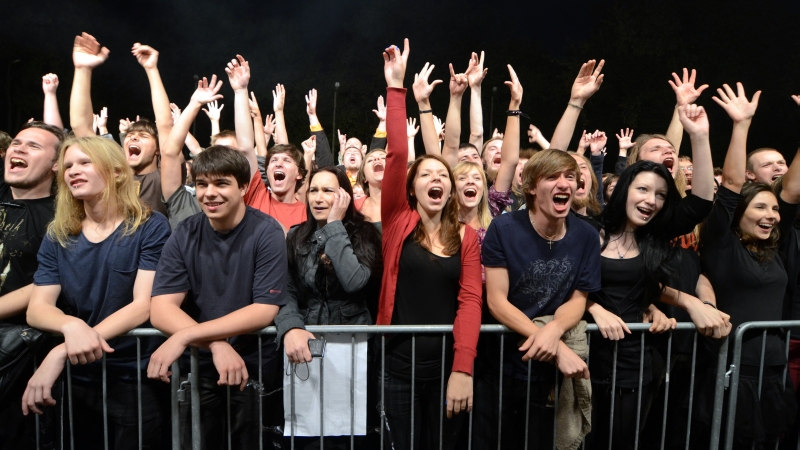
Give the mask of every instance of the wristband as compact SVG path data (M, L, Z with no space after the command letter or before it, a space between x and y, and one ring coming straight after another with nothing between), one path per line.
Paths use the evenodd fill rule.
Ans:
M579 110L583 110L584 108L582 106L575 104L571 102L568 102L568 106L573 107Z
M521 116L527 118L525 119L530 119L530 117L522 112L521 110L507 110L506 112L509 117L514 116Z
M709 306L713 307L714 309L718 309L715 304L712 303L708 301L703 301L702 303Z
M432 109L427 109L429 110L419 110L419 114L421 114L432 113Z

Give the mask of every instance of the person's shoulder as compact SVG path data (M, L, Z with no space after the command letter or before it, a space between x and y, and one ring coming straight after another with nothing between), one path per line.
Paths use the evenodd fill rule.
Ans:
M518 210L499 215L492 220L492 226L499 227L519 227L529 222L529 215L527 209L522 210Z
M567 217L567 227L571 228L577 235L581 236L590 235L596 239L599 233L599 231L586 220L570 213Z
M278 220L258 209L248 206L245 216L248 221L249 222L253 223L256 228L266 231L275 231L280 232L283 236L283 229Z

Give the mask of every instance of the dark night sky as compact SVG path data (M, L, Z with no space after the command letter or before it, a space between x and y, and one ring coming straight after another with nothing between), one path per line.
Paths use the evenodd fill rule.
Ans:
M28 117L41 118L41 76L50 71L60 75L59 100L66 123L72 71L70 54L73 36L85 30L111 50L110 60L94 72L93 101L96 110L108 105L112 130L120 117L153 116L146 76L129 51L134 41L151 45L161 53L159 67L171 100L183 107L193 90L193 74L224 76L224 63L239 52L252 63L251 89L257 93L262 111L271 112L271 90L278 81L287 85L287 120L291 142L299 142L308 135L303 96L310 87L319 90L318 116L327 130L331 132L334 81L339 81L337 127L348 134L367 139L378 122L372 113L377 96L385 92L380 51L391 43L401 45L404 36L412 40L406 86L427 60L437 65L433 77L447 80L447 63L453 62L457 71L464 71L470 52L485 50L488 73L483 92L486 133L490 122L491 87L498 86L493 123L502 130L508 99L505 64L513 64L525 89L522 108L549 137L568 100L569 86L583 60L606 58L606 81L582 114L577 128L600 129L610 134L609 154L618 151L614 132L627 125L638 132L665 132L675 99L667 83L671 73L685 66L698 68L699 82L717 86L742 80L749 94L762 88L762 101L752 127L748 147L775 146L791 159L797 146L799 111L788 95L800 92L800 6L791 0L751 1L688 1L586 0L571 2L437 2L412 0L401 2L334 1L281 2L180 0L161 2L120 3L83 0L38 2L17 0L0 8L5 19L0 31L0 84L3 88L0 128L15 132ZM698 101L709 109L715 163L721 165L730 134L730 120L712 100L710 89ZM432 100L435 114L444 119L447 107L447 84L437 87ZM232 90L224 85L223 128L233 128ZM208 121L203 113L196 122L200 144L207 144ZM464 100L462 138L466 140L468 101ZM8 86L9 62L20 59L11 69L10 96ZM686 138L681 153L689 152Z

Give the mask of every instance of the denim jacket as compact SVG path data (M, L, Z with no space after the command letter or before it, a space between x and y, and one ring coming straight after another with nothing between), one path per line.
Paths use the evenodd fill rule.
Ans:
M289 271L287 304L280 309L275 321L277 332L276 342L280 345L284 334L294 328L302 328L306 325L364 325L371 324L372 320L367 307L368 284L371 276L371 269L358 261L342 221L334 221L315 231L311 240L311 245L303 249L290 247L289 252L295 252L295 260ZM332 267L327 269L321 262L321 254L326 255ZM298 229L294 228L288 234L295 233Z

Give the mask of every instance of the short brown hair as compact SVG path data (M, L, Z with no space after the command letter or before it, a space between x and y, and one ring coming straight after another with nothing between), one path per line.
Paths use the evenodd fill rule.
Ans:
M238 151L226 146L220 146L214 145L201 152L193 161L191 167L191 175L194 180L199 176L205 175L232 176L237 181L238 187L248 185L251 179L250 172L250 166L247 158Z
M146 119L142 119L133 123L128 127L127 134L134 132L145 132L151 135L155 142L156 146L156 150L160 150L158 130L155 123L150 121Z
M211 140L210 142L212 146L215 145L217 140L223 138L231 138L236 139L236 135L235 131L229 130L223 130L218 133L214 135L211 136Z
M24 124L20 129L20 131L31 128L35 128L44 130L54 135L58 140L58 144L54 147L55 153L53 160L54 162L58 159L61 146L66 139L66 136L64 132L61 128L51 125L41 121L32 121ZM10 144L11 140L10 138L7 144L2 147L3 152L7 149Z
M655 139L660 139L668 142L674 149L674 145L665 135L659 134L643 134L638 136L634 142L634 146L630 148L628 152L628 156L627 165L629 166L636 162L640 160L640 152L641 148L644 144L650 140ZM677 155L678 149L675 149Z
M750 152L746 155L746 170L753 172L753 165L751 159L752 156L756 154L768 151L774 151L782 155L777 149L765 147L766 148L759 148L754 150Z
M531 157L524 167L522 174L522 189L528 209L532 211L534 200L534 196L529 192L535 188L539 181L564 170L571 170L575 172L578 182L580 181L580 171L577 163L571 155L561 150L553 150L549 149L540 151Z
M277 144L268 150L265 163L268 167L271 158L277 154L288 154L294 161L298 168L298 172L301 176L300 180L296 180L295 192L301 188L307 174L308 170L305 165L305 161L303 156L303 152L298 149L294 144Z

